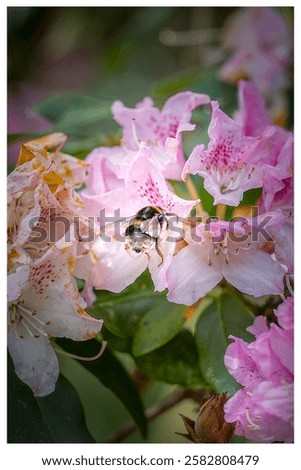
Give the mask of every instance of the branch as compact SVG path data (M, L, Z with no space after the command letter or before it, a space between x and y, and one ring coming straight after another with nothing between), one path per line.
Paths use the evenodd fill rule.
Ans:
M149 408L145 413L147 421L150 422L181 401L187 398L192 398L191 390L183 389L165 398L160 402ZM137 426L136 423L128 423L122 428L109 438L105 443L117 443L121 442L137 430Z

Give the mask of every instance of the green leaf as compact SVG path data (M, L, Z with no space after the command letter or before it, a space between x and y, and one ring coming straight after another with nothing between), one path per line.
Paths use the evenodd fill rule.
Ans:
M198 363L199 359L197 350L193 336L188 330L183 330L174 338L164 346L152 352L136 358L137 367L141 370L148 376L152 378L166 383L177 384L188 387L203 387L207 385L200 372Z
M123 299L118 299L112 304L109 303L102 305L101 312L101 316L105 322L106 328L112 332L112 333L121 338L126 338L133 337L137 329L139 323L141 319L149 309L153 308L160 301L160 297L155 297L153 292L150 292L143 298L136 294Z
M55 439L55 442L64 443L80 443L95 442L89 432L87 431L82 406L74 389L64 377L60 376L56 385L55 392L45 397L36 399L44 419L51 432Z
M65 132L73 139L80 136L82 142L77 142L76 147L82 147L76 150L76 154L82 154L84 149L90 150L92 148L100 145L100 136L103 129L105 129L107 133L116 131L119 128L112 118L111 107L113 100L105 98L96 94L68 93L59 93L43 100L35 104L33 109L40 114L44 116L53 123L53 131ZM75 144L72 145L68 144L63 149L67 152L74 148Z
M262 188L255 188L244 192L243 198L240 204L241 205L253 205L257 204L258 201L262 194Z
M152 283L148 273L144 273L135 283L120 293L116 294L105 291L96 291L97 299L91 311L94 316L101 318L105 321L105 327L116 336L123 338L128 338L133 337L137 329L139 323L141 319L149 309L153 308L162 299L163 295L154 293Z
M164 298L162 298L153 308L146 313L140 321L133 341L133 352L134 356L140 356L155 350L166 344L180 332L185 321L185 313L188 307L171 303Z
M109 330L104 326L103 326L101 331L102 335L102 337L105 341L109 342L110 348L115 351L128 353L131 354L132 348L132 338L128 337L127 338L123 338L115 335Z
M108 106L111 101L96 95L89 94L85 94L78 92L61 92L50 96L36 103L33 107L33 109L50 120L55 122L60 119L67 110L68 113L70 109L87 109L91 108L98 106L100 109L102 101Z
M238 389L238 385L228 372L224 364L224 357L227 346L230 344L229 335L237 336L248 341L254 339L252 335L246 331L246 327L253 323L254 318L250 311L236 299L225 294L214 301L200 316L196 326L195 336L200 358L200 366L202 374L208 382L218 393L227 392L230 396Z
M107 347L100 359L92 361L79 361L85 368L101 381L102 384L111 389L126 407L137 424L144 438L146 434L146 422L142 402L133 382L121 363L110 351ZM63 338L65 339L56 339L56 343L64 349L74 354L86 357L92 357L99 351L100 343L96 340L92 340L81 342L76 342Z
M8 442L13 443L86 443L95 442L86 427L82 406L74 389L68 381L60 375L54 392L48 396L41 398L35 398L30 388L26 385L16 376L11 358L9 356L8 369Z

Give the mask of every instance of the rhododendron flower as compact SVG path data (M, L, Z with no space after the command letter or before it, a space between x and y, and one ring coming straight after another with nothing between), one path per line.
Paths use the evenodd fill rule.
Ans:
M152 158L165 178L180 179L182 170L185 162L182 145L181 132L185 130L192 130L195 126L190 123L192 111L196 107L210 102L210 98L206 95L189 92L183 92L174 96L167 101L161 111L153 106L151 98L146 98L133 109L127 108L118 100L113 104L112 109L116 121L123 126L123 137L121 146L107 147L100 147L93 150L88 156L86 161L90 164L86 187L81 193L86 213L90 216L98 216L100 210L105 208L108 215L113 215L116 205L112 204L112 198L115 194L110 192L119 188L120 193L125 190L124 183L130 165L135 158L141 144L150 148L152 152Z
M54 246L46 252L44 256L31 264L19 267L8 276L9 325L8 340L8 347L14 363L16 373L23 382L30 386L36 396L45 396L54 391L55 385L59 372L58 360L50 342L50 336L67 337L77 341L82 341L95 337L101 329L102 321L90 317L84 309L85 304L78 292L73 276L75 264L75 246L63 252Z
M253 219L232 222L216 221L198 224L186 237L187 244L173 259L167 272L168 298L171 302L180 303L191 305L210 291L224 278L235 287L241 291L256 297L267 294L279 294L283 292L283 283L284 269L270 255L261 251L262 239L262 233L260 236L260 227L264 228L265 236L269 237L270 227L282 225L282 216L280 212L268 213Z
M260 165L263 161L265 162L262 180L262 196L259 202L260 212L264 213L271 210L281 210L284 216L282 226L275 228L271 227L271 234L275 244L275 256L280 263L285 266L288 274L293 273L293 264L294 260L293 245L293 134L281 128L272 125L271 120L265 108L264 100L260 95L255 85L250 82L241 81L238 86L239 96L239 112L236 117L243 127L245 134L249 136L261 136L261 141L256 150L256 154L253 158L254 164Z
M54 172L45 172L35 190L18 199L15 207L20 208L18 216L18 220L14 216L14 220L18 225L18 231L14 241L14 245L19 245L29 250L34 250L42 252L60 239L68 232L70 227L74 222L74 217L82 215L82 209L83 205L79 196L74 192L73 188ZM26 204L23 203L25 198Z
M288 83L288 79L286 75L286 67L291 63L292 57L292 34L286 22L277 10L268 7L253 8L241 8L230 17L224 36L224 48L230 50L234 50L233 54L220 69L219 74L224 81L235 82L241 78L248 78L252 80L263 94L272 98L280 91L286 88Z
M41 256L52 244L63 238L69 230L76 217L85 223L85 217L82 212L83 204L78 194L74 191L74 187L80 187L85 180L87 164L60 152L59 149L66 139L64 134L56 133L22 145L17 168L8 177L8 189L9 197L8 212L9 250L13 252L13 256L17 262L23 264L20 258L23 248L34 259ZM50 147L55 149L54 155L48 151ZM68 179L63 179L63 174Z
M260 316L255 319L254 324L247 329L257 338L249 344L240 338L229 336L235 341L228 346L225 356L225 364L231 374L243 387L230 398L224 406L226 422L236 422L235 433L244 436L252 441L265 442L293 442L293 322L293 312L294 302L292 297L284 301L275 311L278 323L271 323L268 328L265 317Z
M278 192L282 194L287 182L293 175L293 133L272 124L271 120L266 110L264 101L255 85L252 82L240 81L238 86L239 106L239 110L237 118L238 122L243 126L243 131L245 135L260 138L260 143L256 148L256 152L252 157L252 163L258 165L264 164L264 169L262 181L264 210L266 211L270 210L273 199Z
M169 190L163 175L157 167L152 156L152 150L142 143L138 152L128 168L127 174L124 181L124 187L110 191L108 195L108 203L111 210L118 211L120 215L126 218L120 226L120 239L116 235L114 223L109 223L109 229L103 228L108 240L101 237L89 248L93 250L78 262L77 276L84 279L98 289L106 289L115 292L119 292L132 283L148 266L157 290L163 290L166 286L166 269L172 258L176 242L180 237L181 230L176 228L177 218L186 218L197 201L189 201L180 198ZM129 239L125 234L126 229L133 221L137 212L147 206L158 206L165 213L173 218L174 233L159 227L159 231L155 236L151 227L145 231L149 236L149 247L137 255L129 246ZM156 222L156 216L154 221L149 221L149 225ZM155 238L158 238L158 243L154 242ZM169 234L171 240L166 240Z
M204 179L204 187L214 198L214 204L221 203L237 206L242 199L244 191L261 186L262 183L257 169L252 163L252 155L258 144L257 138L245 136L241 125L230 118L220 110L218 102L212 102L212 117L208 132L210 139L207 151L203 144L196 146L185 165L183 172L183 179L189 173L201 175Z
M87 165L68 155L61 153L60 149L67 137L62 134L57 133L22 145L17 168L8 176L9 201L8 208L8 227L9 231L8 264L9 274L8 279L9 323L8 344L10 353L14 362L16 373L23 382L30 386L36 396L44 396L53 392L59 372L58 361L49 340L50 336L67 337L76 340L84 340L96 336L101 329L102 321L93 319L84 310L85 302L79 294L74 277L78 244L77 234L79 228L75 218L83 224L86 232L87 220L82 211L83 203L73 187L80 187L85 180Z
M282 180L292 175L292 159L293 141L291 133L279 127L272 125L265 109L263 101L256 88L252 83L240 81L238 89L239 93L239 110L234 121L221 111L217 102L212 102L212 117L208 132L210 139L207 150L203 144L196 146L185 165L183 172L183 179L189 173L201 175L204 179L204 187L214 198L214 204L222 203L235 206L239 204L246 190L263 186L263 190L272 199L274 194L283 188ZM267 204L266 210L270 210Z
M193 130L195 126L190 123L192 112L197 106L203 105L209 103L210 99L208 95L189 92L188 91L176 94L167 100L161 111L153 105L151 98L147 97L141 102L136 104L135 108L126 108L120 100L113 103L112 110L114 118L123 128L123 143L126 148L130 150L138 150L140 142L144 142L152 149L154 159L166 178L175 179L180 179L183 166L185 162L181 140L181 131ZM170 138L176 138L178 142L177 148L175 154L169 155L166 151L166 141Z
M75 187L79 187L85 182L88 164L74 157L60 152L61 148L67 139L67 136L61 133L53 133L38 139L21 144L21 149L16 168L8 177L8 202L13 198L17 198L25 191L35 187L38 183L40 176L47 171L54 171L59 174L62 178L71 184Z

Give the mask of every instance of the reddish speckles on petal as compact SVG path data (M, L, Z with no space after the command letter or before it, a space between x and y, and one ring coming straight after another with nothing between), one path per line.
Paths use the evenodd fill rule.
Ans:
M210 171L213 166L216 170L232 172L237 171L242 167L244 163L242 150L237 148L233 145L234 137L232 133L226 138L222 138L213 142L211 146L209 144L208 150L204 152L200 159L200 165L204 167L204 169Z

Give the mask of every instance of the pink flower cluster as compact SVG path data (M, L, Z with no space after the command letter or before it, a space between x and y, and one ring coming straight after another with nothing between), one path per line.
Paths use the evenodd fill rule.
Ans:
M109 240L101 236L83 248L88 254L79 262L78 275L91 287L119 292L132 283L148 267L157 291L168 289L168 299L172 302L190 305L205 295L224 278L241 291L251 295L279 294L283 293L283 275L292 273L293 266L292 233L292 133L272 124L262 98L251 82L239 82L239 109L234 120L220 110L218 102L211 102L212 116L208 132L210 140L207 148L202 144L196 146L185 164L181 131L193 129L190 120L193 107L209 104L209 96L186 92L180 93L168 100L161 111L154 107L151 100L147 98L133 109L126 108L119 102L114 102L113 111L116 121L123 125L123 137L120 146L97 148L86 158L90 165L86 187L80 193L86 214L95 216L100 213L113 217L117 210L120 217L125 218L121 228L121 238L114 235L114 223L108 224L100 216L100 225L104 224ZM246 190L262 187L262 197L257 216L232 221L208 220L205 215L195 223L188 216L198 200L184 200L174 194L167 178L180 178L181 172L184 181L190 173L203 178L205 188L214 198L214 203L238 207ZM155 237L153 228L142 226L134 229L135 214L149 206L157 206L166 216L166 227L160 227ZM135 236L141 235L141 249L139 254L131 249L133 243L126 230L130 223ZM179 251L179 241L184 240L184 247ZM155 224L157 217L154 213L150 224Z
M276 108L280 107L284 98L282 93L288 86L287 68L292 62L292 34L288 24L279 11L270 7L250 7L239 9L230 17L225 29L223 43L224 49L232 52L232 54L220 69L219 74L222 79L231 83L236 83L239 79L246 78L252 80L262 94L272 102Z
M167 291L167 297L172 302L191 305L203 297L224 279L242 292L254 296L284 293L284 276L293 274L293 134L272 124L263 100L255 85L249 82L239 82L239 108L234 118L227 116L209 96L186 91L171 97L160 111L148 97L133 108L127 108L119 101L114 103L112 109L115 120L122 126L123 135L119 146L94 148L84 163L60 151L66 137L61 134L53 134L23 145L17 167L8 177L9 211L9 348L18 375L39 397L53 392L58 374L58 362L49 338L53 336L65 336L79 341L97 336L103 322L90 317L84 309L95 301L94 289L120 292L135 281L145 269L149 270L156 291ZM195 175L214 199L214 204L236 207L240 205L246 191L257 188L263 189L257 212L250 217L237 217L230 220L211 219L201 208L196 187L192 192L190 175ZM192 113L196 107L211 106L212 111L208 145L198 144L185 162L182 132L193 131ZM177 185L188 189L189 199L180 197L174 192L173 180L178 180ZM85 280L85 289L79 294L75 278ZM189 216L196 206L199 217Z
M243 387L232 396L224 406L226 422L236 422L235 434L244 436L251 441L262 442L293 442L293 381L294 377L293 360L293 309L294 305L293 296L281 303L275 311L278 324L272 323L268 327L265 316L258 316L248 331L255 336L255 341L248 343L238 337L230 336L235 341L228 346L225 356L225 364L231 374Z

